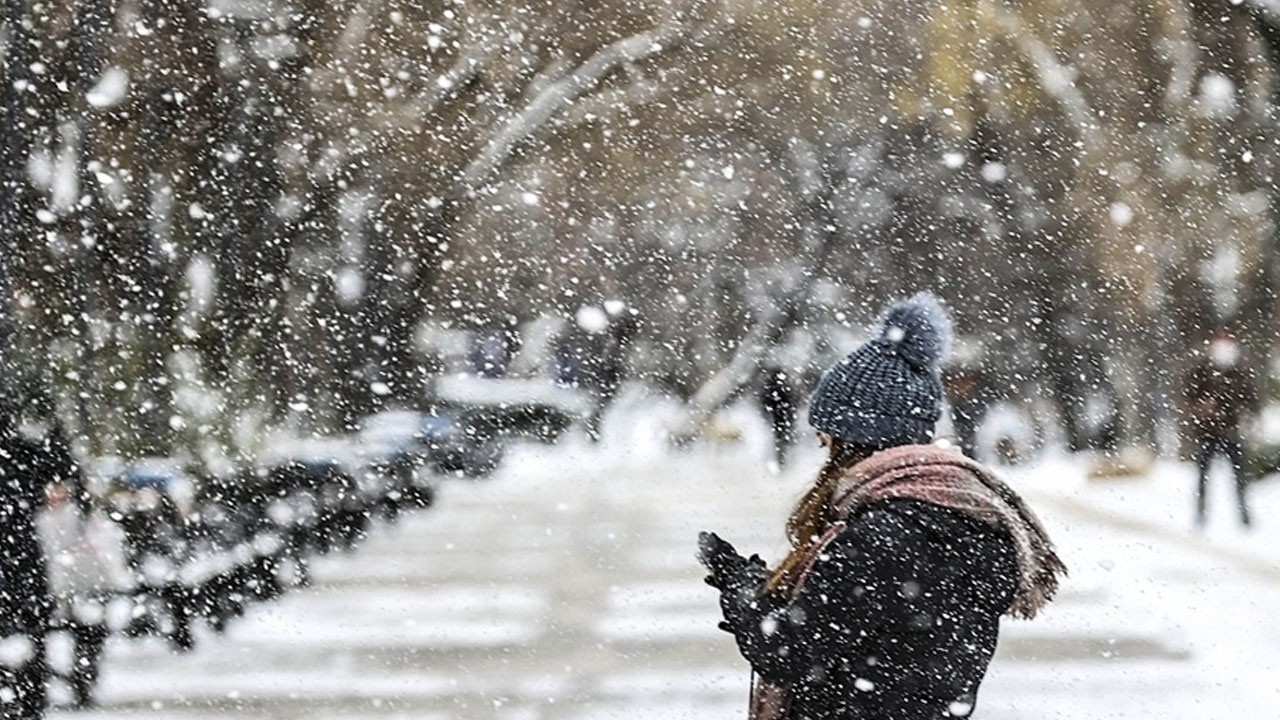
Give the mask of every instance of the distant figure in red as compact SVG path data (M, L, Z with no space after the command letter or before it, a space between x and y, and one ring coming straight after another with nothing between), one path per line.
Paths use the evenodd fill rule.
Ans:
M1203 356L1190 368L1185 381L1185 395L1191 423L1191 437L1198 474L1195 513L1196 527L1203 527L1206 520L1206 498L1208 475L1213 458L1220 455L1227 459L1233 469L1241 525L1247 527L1252 524L1246 497L1248 479L1245 463L1245 446L1241 430L1242 420L1256 406L1256 394L1252 377L1242 362L1239 344L1229 331L1220 328L1212 334Z

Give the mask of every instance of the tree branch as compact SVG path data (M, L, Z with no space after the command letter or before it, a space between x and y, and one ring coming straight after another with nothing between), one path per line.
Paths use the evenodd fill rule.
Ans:
M1017 48L1039 80L1040 85L1047 95L1056 101L1069 122L1074 126L1088 153L1102 149L1106 144L1098 137L1099 125L1096 116L1087 99L1075 84L1073 70L1058 60L1050 47L1030 30L1016 12L991 1L987 7L997 25Z
M474 191L510 158L519 145L542 129L584 95L596 88L601 82L621 66L641 61L683 44L693 35L698 26L686 20L678 19L666 25L619 40L599 50L575 69L549 85L529 101L526 106L495 132L478 156L465 169L459 181L461 192Z
M667 94L673 89L671 84L658 83L640 74L629 85L600 92L585 100L574 104L563 122L568 126L573 127L590 122L605 120L624 109L650 103Z
M444 102L456 94L459 89L475 78L481 69L497 50L497 44L487 40L480 40L468 47L446 71L441 74L421 93L412 109L413 114L419 116L427 116L436 112Z
M830 227L829 206L837 181L813 144L797 139L790 143L786 157L798 201L800 244L799 262L789 268L778 268L785 273L790 269L789 286L782 297L773 302L767 302L759 317L739 344L730 362L701 385L687 404L682 422L672 435L683 441L696 436L709 416L732 398L736 390L753 377L753 371L768 348L778 343L797 321L823 268L830 262L836 243Z

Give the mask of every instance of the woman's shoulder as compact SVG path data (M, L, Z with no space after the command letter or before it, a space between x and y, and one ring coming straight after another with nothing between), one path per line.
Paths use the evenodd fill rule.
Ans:
M845 526L832 540L828 547L831 553L865 557L869 552L874 555L889 555L902 553L927 545L932 534L930 517L932 510L915 501L894 499L873 503L860 510L845 521Z
M851 541L870 538L880 545L941 543L951 546L960 541L964 544L999 545L1011 543L1006 533L961 511L924 501L912 499L888 499L871 504L849 519L846 530L841 533L841 540Z
M878 501L867 505L852 516L847 523L850 528L863 529L867 528L884 529L925 530L942 523L950 522L955 512L938 505L918 500L902 498L892 498Z
M1003 610L1016 587L1017 567L1016 548L1011 537L1005 532L955 510L917 500L895 499L875 503L858 514L828 547L827 556L838 560L842 568L860 577L899 578L906 576L917 578L964 577L983 589L974 591L990 595ZM997 585L989 588L984 583Z

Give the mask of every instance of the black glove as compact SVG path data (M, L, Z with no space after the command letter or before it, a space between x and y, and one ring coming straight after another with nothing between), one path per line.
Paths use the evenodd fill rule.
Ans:
M748 559L744 559L732 545L714 533L702 532L699 536L699 560L710 572L706 579L707 583L723 592L743 586L750 586L754 590L758 590L770 574L764 561L757 555L753 555Z
M719 627L729 632L735 632L734 628L750 622L756 622L761 606L759 599L761 588L771 575L764 561L757 555L744 559L731 544L712 533L704 532L699 534L699 560L711 572L704 581L721 592L720 603L726 622L720 623Z

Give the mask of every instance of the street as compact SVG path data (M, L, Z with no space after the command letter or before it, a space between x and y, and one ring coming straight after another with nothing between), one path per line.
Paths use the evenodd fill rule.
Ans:
M745 552L781 557L783 517L820 461L815 449L805 451L783 477L772 477L734 447L683 454L575 445L566 450L523 448L491 480L446 482L437 506L377 532L356 554L317 560L314 586L251 612L224 637L201 637L195 653L174 656L160 643L113 643L107 654L98 710L78 715L86 720L125 718L462 718L473 720L744 717L748 674L728 635L716 629L717 603L693 558L697 530L715 529ZM1087 494L1061 491L1068 481L1049 468L1020 469L1009 477L1042 515L1071 570L1059 599L1035 622L1005 621L1000 646L974 716L984 718L1264 718L1274 711L1280 635L1273 610L1280 606L1280 567L1260 556L1092 505ZM1168 489L1181 502L1186 485Z

